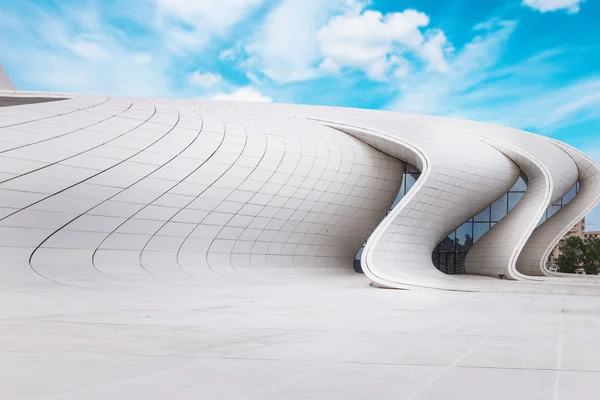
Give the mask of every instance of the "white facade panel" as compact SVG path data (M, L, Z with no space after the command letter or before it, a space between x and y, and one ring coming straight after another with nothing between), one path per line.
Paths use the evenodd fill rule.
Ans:
M545 257L564 232L600 201L600 165L573 148L544 137L500 126L445 118L343 108L185 100L136 99L34 92L0 91L1 97L13 99L10 106L0 107L0 140L6 145L0 149L0 252L4 270L26 266L49 279L62 282L131 280L133 276L166 279L181 279L198 275L235 276L306 273L312 271L352 273L353 257L367 239L361 262L363 271L376 285L397 288L422 287L461 290L494 290L509 283L498 278L544 284L571 278L553 276L543 269ZM445 275L432 265L432 252L448 234L507 192L522 173L528 180L527 192L511 212L479 239L467 255L466 275ZM386 216L401 185L405 162L421 170L419 181ZM582 191L565 208L535 229L546 208L569 191L578 180Z

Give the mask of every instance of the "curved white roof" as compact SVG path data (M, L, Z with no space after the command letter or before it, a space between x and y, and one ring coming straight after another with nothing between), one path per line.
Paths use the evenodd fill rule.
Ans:
M141 280L240 279L259 277L351 273L353 256L370 235L361 263L366 276L377 285L398 288L422 287L461 290L518 290L532 283L577 282L585 287L595 280L552 276L542 268L548 253L566 230L600 201L599 165L576 149L542 136L500 126L470 121L379 111L278 104L134 98L9 91L0 91L0 97L19 105L0 107L0 239L1 269L18 281L32 274L57 282L79 285ZM449 276L435 269L430 257L437 244L457 227L507 192L522 172L528 177L528 191L515 208L479 240L467 255L465 276ZM403 161L416 165L422 172L418 182L386 217L400 186ZM579 179L582 191L570 204L535 230L547 207L566 193Z

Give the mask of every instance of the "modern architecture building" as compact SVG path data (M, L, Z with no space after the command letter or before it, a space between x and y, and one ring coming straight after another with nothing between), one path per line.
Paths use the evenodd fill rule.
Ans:
M395 288L420 287L459 290L488 290L509 280L540 284L567 279L545 268L548 255L567 231L600 201L600 165L577 149L550 138L494 124L448 118L348 108L181 99L161 99L18 91L0 68L0 258L4 275L13 276L33 273L53 281L70 282L129 279L140 274L164 278L211 274L227 277L276 274L319 273L363 273L377 286Z
M600 372L599 313L600 278L582 275L564 276L545 269L546 257L560 238L600 200L599 164L572 147L545 137L491 124L419 115L331 107L84 95L18 91L0 70L0 391L2 399L307 399L398 399L427 400L451 397L463 399L596 399ZM407 289L380 290L371 286Z

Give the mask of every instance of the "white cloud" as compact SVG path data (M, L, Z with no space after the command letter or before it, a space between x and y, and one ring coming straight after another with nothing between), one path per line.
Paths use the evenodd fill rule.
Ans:
M566 10L570 13L577 13L580 11L580 7L584 0L523 0L522 4L536 10L543 12L547 12L561 10Z
M156 12L156 25L164 34L166 43L173 49L178 51L201 50L210 43L213 38L225 36L231 28L247 17L266 0L221 0L217 1L203 0L155 0Z
M447 72L449 67L446 60L446 53L449 49L447 38L443 32L438 30L433 33L424 43L418 51L424 60L425 59L428 63L428 69L435 70L442 72Z
M401 111L441 115L487 121L548 134L567 126L600 117L600 75L553 86L548 82L538 80L539 76L549 77L560 71L552 58L563 53L558 50L545 51L515 65L499 67L502 54L516 26L514 22L496 20L489 24L481 24L476 27L478 35L449 60L449 72L444 76L425 71L409 76L399 87L400 95L390 104L389 108Z
M251 71L259 71L265 76L279 83L311 79L318 75L316 65L321 58L316 44L316 35L318 30L329 18L333 13L346 12L356 7L357 1L349 0L323 0L317 1L295 0L284 0L269 12L256 33L244 48L249 57L243 66Z
M429 19L426 14L411 10L407 10L401 13L391 13L384 15L377 11L367 10L359 14L347 14L335 16L324 26L319 31L317 37L320 51L325 59L322 65L354 68L365 72L369 78L376 80L384 80L395 70L396 66L402 67L407 62L397 54L395 47L401 46L415 49L421 45L424 40L419 28L429 24Z
M221 93L213 96L210 98L214 100L231 101L258 102L272 102L273 99L261 93L257 90L253 88L249 87L243 87L237 89L230 93Z
M325 0L318 2L307 2L303 0L285 0L269 13L260 30L244 48L249 57L242 66L252 73L259 72L278 83L306 80L329 74L336 74L345 69L362 70L371 80L386 80L392 77L405 77L411 68L408 56L419 59L431 70L443 72L449 70L444 56L451 49L443 32L425 29L429 24L429 17L421 12L409 9L402 12L383 13L367 9L368 2L356 0Z
M219 59L222 60L234 60L236 56L237 52L236 49L232 48L227 48L229 49L222 50L219 54Z
M390 107L401 111L445 115L455 115L461 112L475 93L473 93L486 78L488 74L488 68L495 64L504 47L505 43L514 31L515 23L500 21L488 26L489 30L483 31L449 60L448 74L440 75L431 71L424 71L411 75L400 84L400 94ZM476 28L480 30L485 28L480 25ZM476 104L481 99L475 99Z
M118 95L134 95L167 96L171 94L165 70L167 66L164 61L145 51L143 39L132 44L122 32L106 23L97 9L87 4L81 7L66 7L53 11L49 11L32 2L21 2L22 9L20 14L8 9L0 13L0 50L4 63L19 66L13 78L19 81L21 89L50 90L90 93L108 93Z
M202 88L208 88L212 87L221 83L223 79L221 75L209 72L203 73L199 71L195 71L188 75L188 81L191 85L198 86Z

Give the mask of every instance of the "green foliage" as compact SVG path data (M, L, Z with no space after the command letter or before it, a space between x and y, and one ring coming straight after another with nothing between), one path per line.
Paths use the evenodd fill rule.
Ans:
M586 252L584 256L584 263L583 267L586 274L597 275L600 271L600 239L592 237L588 237L585 241Z
M558 272L565 273L576 273L577 269L581 268L584 260L585 246L584 242L581 238L574 236L567 239L562 249L562 253L557 260Z
M549 260L556 263L558 272L565 273L576 273L578 269L583 268L586 274L593 275L597 275L600 271L600 239L590 237L584 240L578 237L571 237L566 240L562 250L562 254L556 259Z
M553 251L549 254L548 258L548 262L547 264L550 269L554 268L555 271L557 268L557 259L554 254L554 251Z

